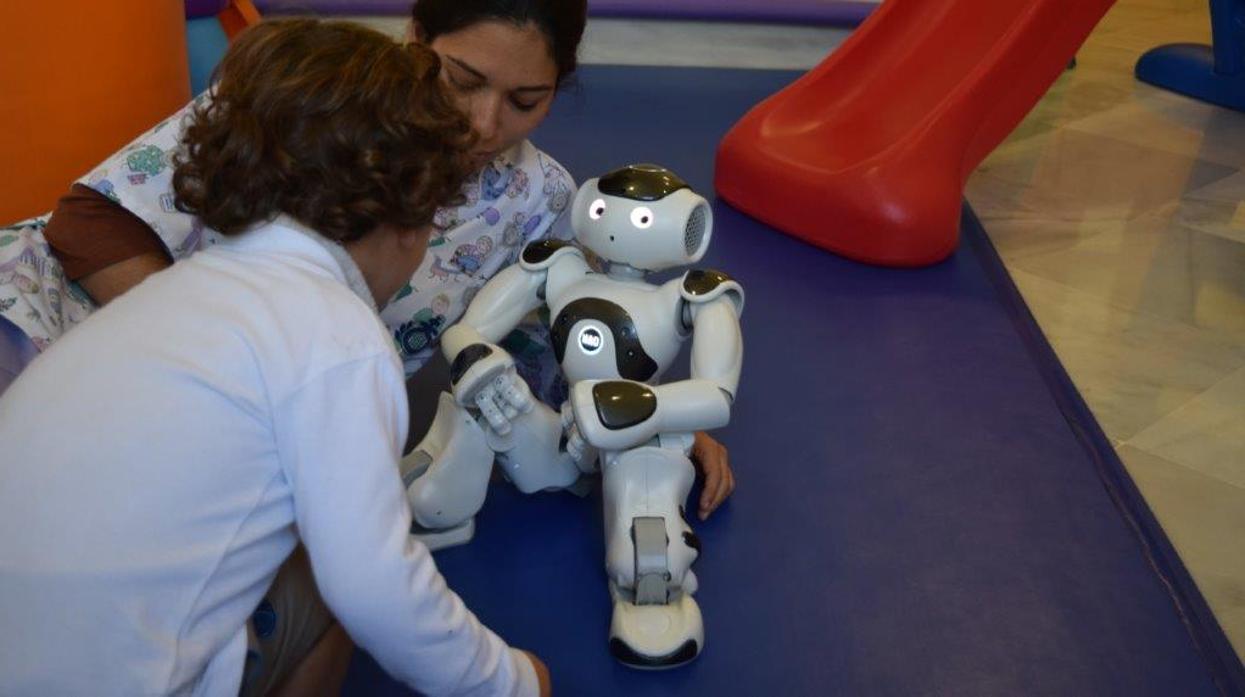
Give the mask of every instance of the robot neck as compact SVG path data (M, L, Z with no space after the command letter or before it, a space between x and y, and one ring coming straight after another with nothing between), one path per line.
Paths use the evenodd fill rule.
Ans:
M646 277L649 272L645 270L636 268L624 263L623 262L607 262L606 271L607 275L611 277L630 280L640 280Z

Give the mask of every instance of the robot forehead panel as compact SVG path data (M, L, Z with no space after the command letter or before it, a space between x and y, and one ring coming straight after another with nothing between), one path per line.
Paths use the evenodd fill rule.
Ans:
M620 168L600 177L597 189L603 194L640 201L654 201L664 198L676 190L690 188L688 184L671 171L658 165L648 164L637 164Z

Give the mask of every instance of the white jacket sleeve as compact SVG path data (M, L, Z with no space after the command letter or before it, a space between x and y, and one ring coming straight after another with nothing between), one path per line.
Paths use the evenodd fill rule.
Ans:
M538 688L532 664L482 624L447 587L426 547L408 534L411 519L396 465L406 433L407 409L402 370L395 355L380 355L334 367L275 406L278 449L293 491L297 526L310 558L315 579L325 601L351 637L395 677L427 695L536 695Z

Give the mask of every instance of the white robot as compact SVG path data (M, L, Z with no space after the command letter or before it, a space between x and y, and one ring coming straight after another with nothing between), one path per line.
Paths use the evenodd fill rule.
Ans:
M610 649L621 662L640 668L669 668L696 658L704 644L703 618L692 596L698 585L691 568L700 544L684 518L683 506L695 476L689 454L695 432L727 424L743 361L739 320L744 294L739 284L720 272L693 270L659 286L644 281L648 273L696 262L705 254L711 237L712 215L709 203L669 170L653 165L633 165L585 182L575 198L571 214L577 241L604 260L605 273L594 272L579 247L553 239L535 242L524 248L520 262L501 271L482 288L460 322L443 333L442 348L451 363L452 394L442 394L430 433L403 462L403 474L419 535L432 549L468 541L474 532L474 516L483 504L493 464L523 492L575 487L585 473L602 472L609 587L613 601ZM559 413L533 399L509 355L497 345L532 309L548 304L555 354L570 384L570 397ZM690 379L658 385L688 337L693 340Z

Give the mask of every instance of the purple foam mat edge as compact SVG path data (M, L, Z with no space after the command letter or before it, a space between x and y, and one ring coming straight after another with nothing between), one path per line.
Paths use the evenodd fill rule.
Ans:
M255 0L255 6L263 14L275 14L288 15L293 14L387 16L408 16L413 4L412 0Z
M1209 667L1214 683L1224 695L1245 695L1245 667L1199 588L1119 456L1037 322L976 214L965 200L963 207L962 230L970 232L962 237L979 259L1050 390L1058 408L1098 469L1100 477L1117 510L1140 544L1150 566L1159 577L1198 651Z
M228 0L185 0L185 15L187 19L193 19L216 16L228 6Z
M590 15L604 17L618 17L684 19L789 23L805 23L839 25L852 25L860 23L877 7L877 3L845 0L682 0L674 4L667 0L591 0Z
M870 14L877 4L855 0L720 0L680 0L677 4L664 0L590 0L589 5L590 16L605 17L687 19L842 25L856 25ZM257 0L256 5L262 13L277 14L364 15L407 16L412 0Z

